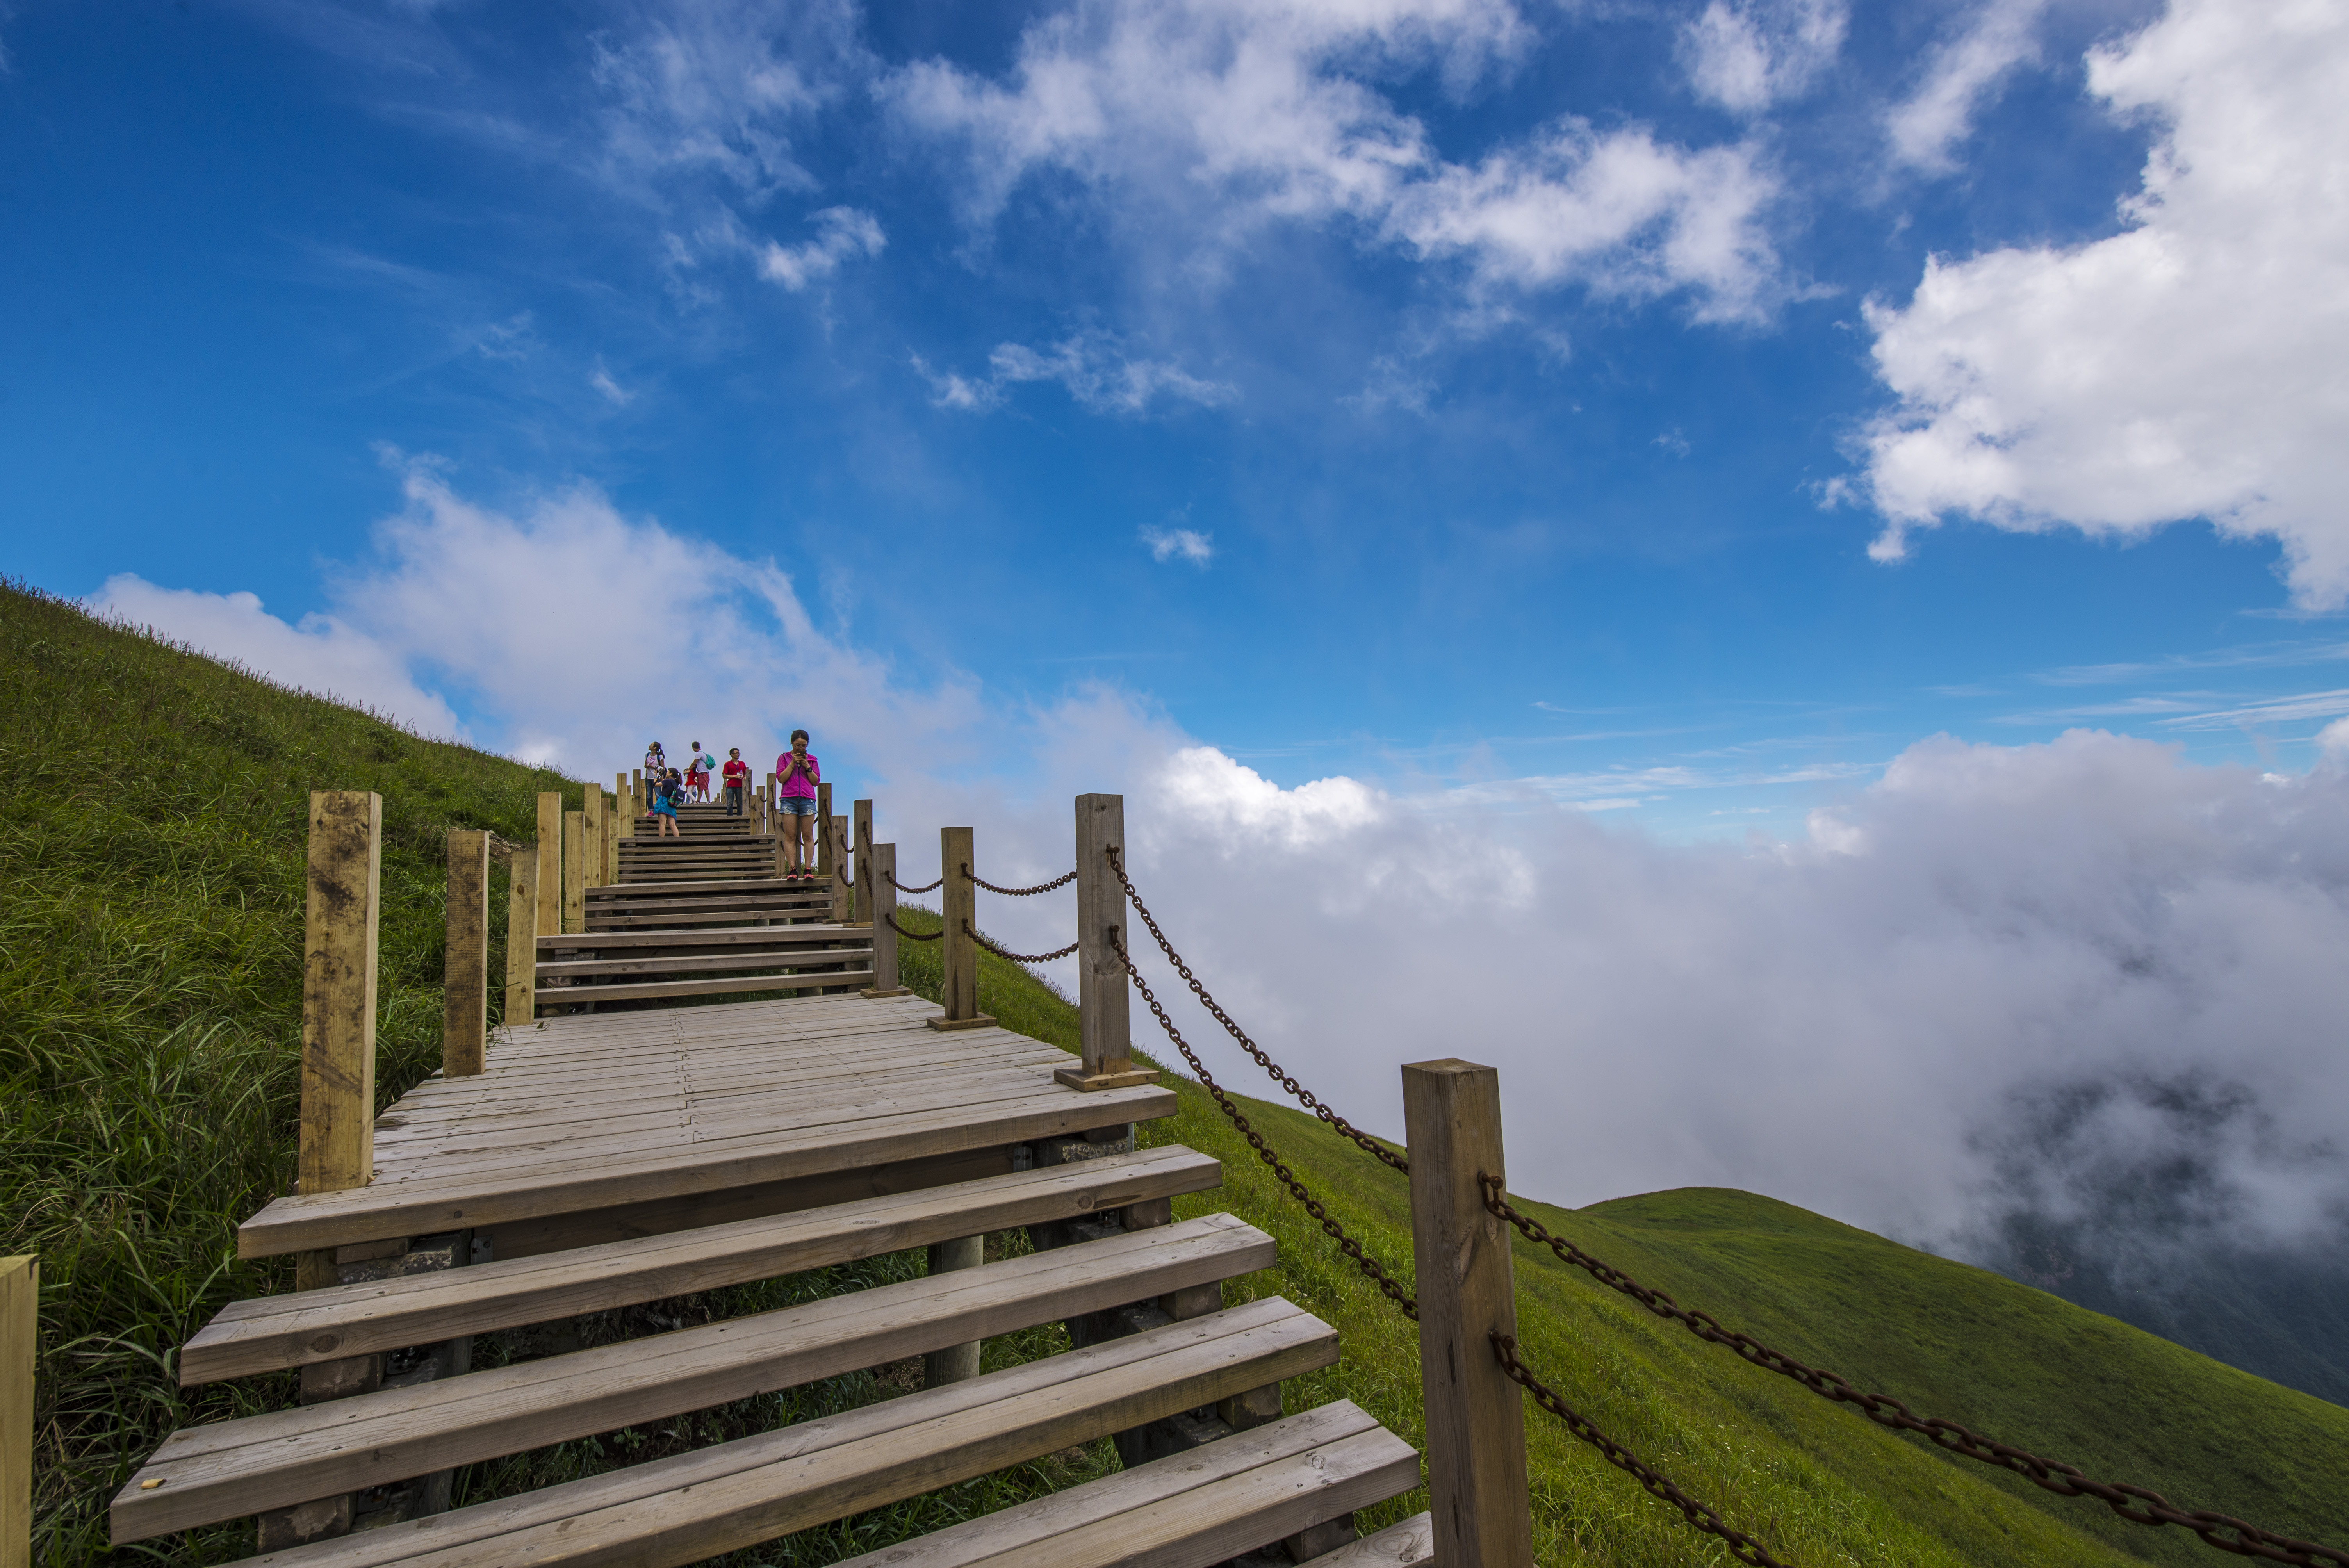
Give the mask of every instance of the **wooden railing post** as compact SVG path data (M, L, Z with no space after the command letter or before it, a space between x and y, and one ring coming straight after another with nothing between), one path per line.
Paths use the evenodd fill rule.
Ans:
M849 919L852 923L864 924L872 923L874 904L872 866L872 799L864 799L853 801L851 836L854 857L853 900Z
M562 858L562 892L559 931L566 934L583 930L585 903L584 889L587 858L587 841L582 810L564 812L564 851Z
M563 861L564 814L560 792L542 792L538 797L536 894L538 902L535 929L542 934L558 934L563 929Z
M872 845L869 849L874 892L871 921L874 977L874 986L861 994L870 999L907 995L910 991L901 984L898 959L898 937L892 922L897 906L895 881L896 847L891 843Z
M1479 1174L1506 1179L1497 1070L1452 1058L1406 1065L1402 1069L1429 1481L1437 1561L1449 1568L1533 1568L1522 1396L1495 1355L1491 1335L1516 1333L1508 1228L1485 1206Z
M582 890L586 888L602 885L607 879L605 873L604 851L605 837L605 803L600 785L591 781L584 786L582 824L584 830Z
M443 1073L446 1078L476 1075L484 1069L486 1044L490 833L480 830L450 829L447 834L448 867L445 917Z
M0 1568L31 1568L31 1465L34 1429L34 1387L36 1361L38 1266L36 1256L0 1257Z
M983 1341L971 1341L925 1354L925 1387L972 1379L979 1375ZM931 1244L927 1247L927 1273L932 1274L978 1267L983 1264L984 1235L975 1235Z
M616 774L614 791L615 797L616 839L628 839L634 836L636 813L634 808L634 794L628 775L625 772ZM617 861L616 846L612 865L614 881L617 881Z
M809 869L821 876L828 876L832 869L831 846L831 815L832 786L828 783L819 783L817 787L814 833L814 865Z
M830 863L826 884L831 897L831 919L835 923L844 924L851 919L854 908L853 883L845 879L849 874L849 819L843 815L826 818L823 830L828 851L827 858Z
M504 1018L506 1027L527 1026L534 1020L535 966L537 962L538 909L537 885L539 859L534 848L517 849L511 861Z
M942 907L944 921L942 955L944 1016L927 1019L930 1027L949 1030L991 1026L996 1020L978 1012L976 997L977 946L969 932L975 929L975 887L971 881L974 831L970 827L948 827L941 829Z
M306 884L299 1181L305 1195L366 1186L371 1180L382 801L372 792L314 791L310 798Z
M1135 1068L1131 1055L1129 977L1114 944L1125 942L1124 894L1107 857L1112 848L1123 858L1123 795L1090 794L1075 798L1075 832L1079 978L1081 1068L1056 1069L1055 1079L1081 1090L1098 1090L1151 1082L1158 1077L1155 1069Z

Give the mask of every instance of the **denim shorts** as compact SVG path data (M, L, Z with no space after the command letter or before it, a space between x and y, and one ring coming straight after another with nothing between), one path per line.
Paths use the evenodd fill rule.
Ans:
M783 814L808 817L815 816L817 810L817 800L812 797L799 797L784 796L778 799L778 810Z

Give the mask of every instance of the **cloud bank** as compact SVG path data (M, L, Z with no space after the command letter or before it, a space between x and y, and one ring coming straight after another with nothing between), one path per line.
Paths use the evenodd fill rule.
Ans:
M1866 435L1866 488L1889 521L1870 553L1897 560L1915 531L1957 515L2022 531L2072 526L2090 534L2136 537L2174 521L2205 517L2228 536L2281 541L2294 598L2310 608L2349 603L2349 214L2339 150L2349 141L2349 13L2323 0L2237 6L2221 0L2176 0L2163 19L2089 56L2089 87L2117 113L2162 127L2137 194L2122 205L2123 232L2077 247L2005 248L1964 261L1932 260L1909 304L1869 306L1877 372L1899 401Z
M649 736L762 750L804 722L846 793L877 799L878 830L921 881L941 823L974 823L986 875L1027 882L1067 869L1072 794L1124 791L1137 883L1220 999L1290 1068L1367 1126L1399 1132L1398 1066L1443 1054L1493 1061L1506 1079L1513 1178L1521 1190L1569 1203L1696 1182L1756 1189L1877 1230L1958 1251L1991 1250L2018 1215L2074 1223L2153 1161L2180 1171L2175 1106L2209 1106L2174 1203L2120 1213L2151 1244L2189 1244L2216 1229L2237 1243L2339 1248L2349 1222L2349 1066L2335 1039L2349 992L2349 770L2333 760L2297 779L2185 764L2171 748L2093 730L2024 748L1923 740L1788 842L1685 846L1603 826L1537 779L1412 797L1342 776L1284 788L1187 735L1134 693L1089 686L1035 708L1002 703L951 672L920 684L811 620L783 573L619 514L592 490L554 492L509 513L472 502L417 465L370 560L337 580L336 613L287 626L247 595L191 594L118 579L107 603L285 678L316 684L329 660L354 694L424 722L462 707L482 739L596 778L625 766ZM988 928L1024 949L1064 942L1070 895L982 902ZM1221 1077L1249 1092L1274 1093L1194 1005L1175 1001L1176 1017ZM616 658L597 626L681 627L690 658ZM988 772L1006 754L1027 771Z

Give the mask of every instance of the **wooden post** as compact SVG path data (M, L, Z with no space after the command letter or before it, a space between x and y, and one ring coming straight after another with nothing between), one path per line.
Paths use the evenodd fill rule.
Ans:
M871 860L872 849L872 800L865 799L854 801L852 807L852 849L854 853L853 902L849 918L853 923L869 924L873 922L874 896Z
M831 898L831 919L835 923L845 923L852 918L854 904L852 882L843 880L849 873L849 818L843 816L834 816L826 820L824 832L832 870L827 878L827 886Z
M564 826L563 796L558 792L542 792L538 797L536 893L538 901L535 928L542 934L554 934L562 932Z
M603 851L605 836L605 803L600 785L591 781L584 786L582 824L584 830L582 889L602 885L606 880Z
M1156 1069L1134 1067L1131 1055L1129 977L1113 944L1129 941L1123 891L1109 863L1108 851L1124 854L1122 795L1089 794L1075 798L1076 881L1081 1067L1055 1069L1055 1080L1081 1090L1092 1091L1151 1082L1158 1077Z
M562 893L558 930L566 934L583 931L585 904L584 885L587 855L587 841L582 811L566 811L564 815L564 852L562 858Z
M943 964L944 1016L927 1018L929 1027L952 1031L990 1026L996 1020L978 1013L976 998L977 946L968 931L975 928L975 888L969 877L973 861L973 830L968 827L948 827L941 829L942 909L944 913Z
M615 813L617 839L633 838L636 812L634 809L634 796L627 773L616 773L614 791L615 797ZM617 881L616 851L613 861L613 880Z
M373 1173L375 1047L382 810L380 798L371 792L314 791L310 798L306 890L300 1140L298 1161L299 1191L306 1195L367 1186Z
M971 1341L925 1355L925 1387L976 1378L980 1369L981 1341ZM930 1244L927 1249L927 1272L931 1274L978 1267L983 1263L983 1234Z
M831 817L832 785L821 782L817 787L814 841L815 864L812 869L820 875L827 875L832 869L830 824Z
M451 829L447 834L448 865L445 913L443 1076L450 1078L480 1074L485 1065L487 1002L489 833L479 830Z
M504 1021L507 1027L528 1026L534 1019L535 965L537 961L538 910L537 883L539 859L535 852L518 850L512 858L510 885Z
M36 1361L38 1258L27 1255L0 1259L0 1568L31 1568L31 1465L34 1429L34 1387Z
M1522 1396L1494 1354L1489 1336L1516 1332L1508 1227L1485 1207L1479 1175L1506 1179L1497 1070L1447 1058L1402 1068L1429 1480L1437 1561L1451 1568L1533 1568Z
M860 994L870 999L907 995L911 992L899 982L898 935L891 923L897 907L895 882L895 846L892 843L873 845L869 849L874 894L871 922L874 977L874 986Z
M598 885L610 885L619 882L618 845L623 825L630 820L616 796L606 810L603 832L601 836L602 867Z

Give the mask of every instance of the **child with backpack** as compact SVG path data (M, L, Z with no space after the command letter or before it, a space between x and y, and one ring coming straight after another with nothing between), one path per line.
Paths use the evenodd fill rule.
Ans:
M677 769L666 770L654 790L651 811L657 823L657 837L682 837L678 821L678 807L686 791L684 781Z

